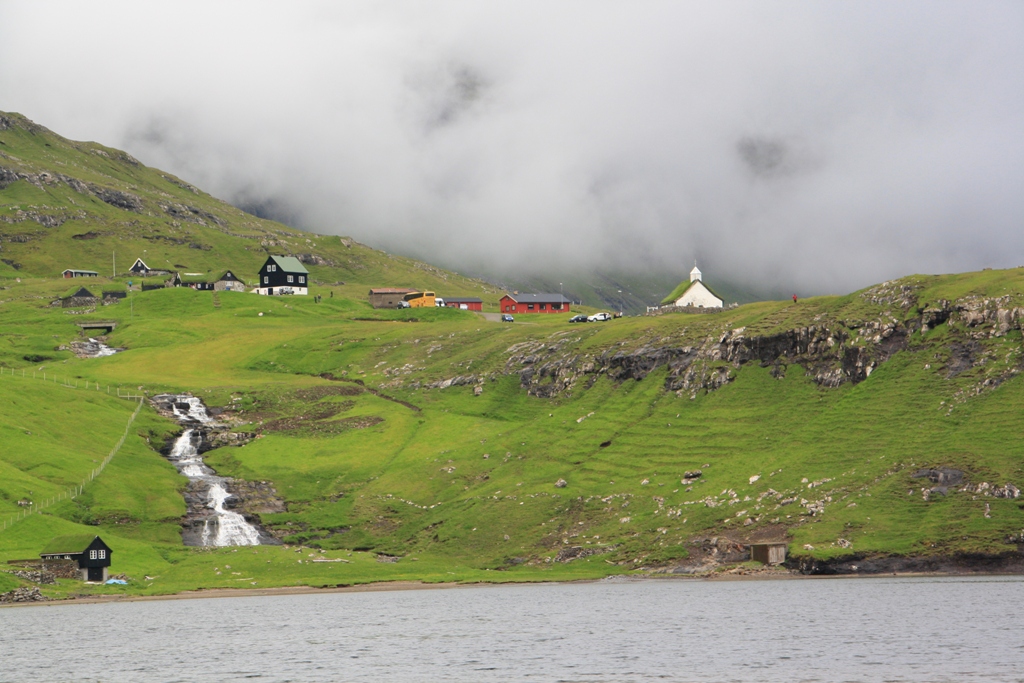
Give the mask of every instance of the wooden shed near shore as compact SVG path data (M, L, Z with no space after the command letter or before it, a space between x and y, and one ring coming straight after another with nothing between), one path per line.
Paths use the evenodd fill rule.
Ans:
M784 542L770 542L766 543L753 543L748 545L751 559L769 565L778 565L784 563L786 559L788 544Z

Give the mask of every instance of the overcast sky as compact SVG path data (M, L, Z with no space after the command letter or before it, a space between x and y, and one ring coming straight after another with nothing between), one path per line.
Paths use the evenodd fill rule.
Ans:
M816 292L840 292L911 272L935 273L1024 265L1024 2L554 2L104 2L0 1L0 110L20 112L63 135L116 146L234 203L260 205L304 227L470 270L560 273L582 264L611 268L678 267L682 277L698 257L707 279Z

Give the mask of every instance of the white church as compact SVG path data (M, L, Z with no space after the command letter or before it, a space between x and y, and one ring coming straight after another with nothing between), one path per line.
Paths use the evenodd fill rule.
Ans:
M716 295L702 280L702 274L695 264L690 274L690 284L681 291L679 287L661 304L666 305L672 305L680 307L711 308L722 308L724 304L723 299Z

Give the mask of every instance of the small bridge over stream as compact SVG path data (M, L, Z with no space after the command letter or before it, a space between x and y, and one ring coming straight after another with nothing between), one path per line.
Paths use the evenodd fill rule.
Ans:
M116 321L108 320L104 321L100 320L94 320L92 321L84 321L75 323L84 331L101 330L107 333L111 332L115 329L117 324Z

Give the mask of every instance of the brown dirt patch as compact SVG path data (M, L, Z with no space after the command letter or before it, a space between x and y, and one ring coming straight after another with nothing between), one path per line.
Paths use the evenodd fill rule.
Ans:
M328 397L337 396L355 396L363 393L363 388L353 384L354 385L331 386L322 386L299 390L294 393L294 396L302 400L311 401L318 401Z

